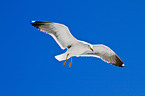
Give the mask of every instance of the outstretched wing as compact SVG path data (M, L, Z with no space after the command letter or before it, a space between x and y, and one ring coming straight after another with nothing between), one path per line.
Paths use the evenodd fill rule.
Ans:
M66 28L66 26L62 24L49 22L39 21L29 21L31 22L30 24L35 27L39 29L41 31L45 32L49 34L55 39L58 44L62 49L69 48L78 41L77 40L77 39L74 38L70 32L68 28L67 26Z
M112 50L108 47L104 45L93 45L94 52L88 51L87 51L83 54L81 55L87 56L91 56L101 58L102 60L107 62L108 63L115 65L115 66L124 67L124 65L122 61L113 50Z

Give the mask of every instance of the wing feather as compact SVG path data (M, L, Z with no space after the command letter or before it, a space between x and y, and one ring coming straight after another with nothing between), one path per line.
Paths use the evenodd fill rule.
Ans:
M108 47L104 45L93 45L94 52L88 51L87 51L81 55L84 56L82 55L87 56L91 56L100 58L104 61L110 64L112 64L116 66L123 67L124 67L124 65L122 61L113 50L112 50Z
M39 29L39 30L47 33L53 37L58 44L62 49L68 48L77 42L79 41L77 39L73 37L68 28L68 27L62 24L49 22L39 21L31 21L31 22L30 24L35 27Z

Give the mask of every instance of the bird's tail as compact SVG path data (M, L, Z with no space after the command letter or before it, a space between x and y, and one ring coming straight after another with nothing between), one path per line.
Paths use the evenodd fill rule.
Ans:
M61 61L65 60L67 55L64 53L65 54L61 54L54 57L59 61ZM69 57L69 55L67 59L71 58Z

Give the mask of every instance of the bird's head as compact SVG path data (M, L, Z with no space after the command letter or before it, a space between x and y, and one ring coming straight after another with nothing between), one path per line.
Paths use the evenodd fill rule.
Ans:
M83 41L79 41L84 45L86 46L93 52L94 52L93 45L92 45L89 43Z
M88 45L89 49L93 52L94 52L93 45L89 44Z

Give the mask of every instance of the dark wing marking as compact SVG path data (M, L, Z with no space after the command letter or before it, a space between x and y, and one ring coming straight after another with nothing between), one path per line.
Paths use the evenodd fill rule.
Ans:
M49 22L41 21L31 21L31 22L30 24L35 27L39 29L39 30L47 33L51 35L56 41L62 49L69 48L74 44L79 41L73 37L68 28L68 27L62 24Z
M112 64L116 66L123 67L124 67L124 65L123 61L119 58L115 52L108 47L104 45L93 45L94 52L88 51L87 51L81 55L84 56L82 55L87 56L91 56L100 58L104 61L110 64Z

